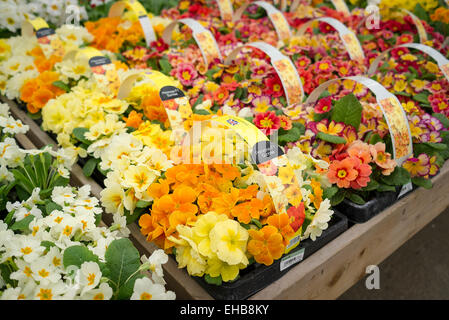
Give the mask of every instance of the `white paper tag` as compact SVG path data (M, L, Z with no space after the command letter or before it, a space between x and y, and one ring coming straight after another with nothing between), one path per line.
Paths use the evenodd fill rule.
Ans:
M143 30L147 46L148 47L150 47L151 42L153 42L157 40L154 32L153 27L149 18L147 15L139 17L139 19L140 23Z
M302 249L288 255L282 258L280 264L280 271L282 271L297 263L298 263L303 260L305 251L305 248L302 248Z
M412 191L413 187L412 183L410 181L409 183L403 186L399 195L398 194L398 199L400 198L409 192Z

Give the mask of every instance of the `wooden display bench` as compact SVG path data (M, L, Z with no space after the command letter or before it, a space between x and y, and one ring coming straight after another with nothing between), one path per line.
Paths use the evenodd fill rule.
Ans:
M275 299L336 299L357 282L366 276L365 270L368 265L377 265L385 259L442 212L449 207L449 198L446 193L449 188L449 163L445 163L438 175L432 179L434 187L430 190L419 188L404 197L366 223L354 225L330 243L293 268L281 278L254 295L250 299L270 300ZM178 269L176 261L170 258L168 263L164 265L164 276L167 282L167 288L176 292L177 299L213 299L184 269ZM2 97L2 101L9 104L13 116L31 127L27 136L32 143L38 147L57 144L13 102ZM146 241L145 237L141 234L137 224L133 223L129 228L131 232L130 238L141 253L147 256L157 249L155 245ZM91 185L93 195L100 198L101 187L92 179L85 177L80 166L73 165L71 181L73 186ZM107 225L113 221L111 215L103 214L103 220Z

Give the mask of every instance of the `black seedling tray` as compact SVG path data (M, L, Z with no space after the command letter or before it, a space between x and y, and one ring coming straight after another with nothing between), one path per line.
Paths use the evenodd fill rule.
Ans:
M362 223L366 222L396 202L401 191L401 187L397 187L395 192L375 192L374 198L368 201L362 205L357 204L345 198L340 204L336 206L336 209L346 216L350 222L357 223ZM402 196L404 196L417 188L413 186L413 189Z
M238 279L232 282L223 282L220 286L208 284L203 278L193 277L212 297L218 300L241 300L246 299L269 285L283 276L292 268L297 264L304 260L333 240L348 229L348 221L346 217L335 210L334 215L329 223L329 227L314 241L308 239L301 242L299 246L280 259L275 261L272 265L268 266L256 263L252 264L245 269L240 270L240 274ZM290 265L284 261L285 269L281 271L281 262L286 259L299 253L302 249L304 251L302 260L296 261Z

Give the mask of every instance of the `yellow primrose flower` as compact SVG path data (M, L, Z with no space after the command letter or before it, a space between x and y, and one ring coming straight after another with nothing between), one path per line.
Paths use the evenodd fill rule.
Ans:
M398 92L401 92L405 90L407 86L407 82L403 80L399 80L395 82L394 86L394 90Z
M405 54L404 53L401 57L402 60L409 61L416 61L418 58L416 56L409 53Z
M211 258L216 256L211 249L210 245L210 241L209 234L210 232L218 222L229 220L227 216L223 214L218 215L218 214L214 212L210 212L206 214L201 216L195 223L194 227L192 228L193 236L195 241L198 245L198 250L201 255Z
M168 239L176 244L176 259L178 263L178 268L182 268L187 267L188 274L195 276L203 276L207 265L205 259L199 254L198 249L196 244L193 240L193 235L192 228L184 225L178 225L176 229L179 235L179 239L169 235Z
M217 90L218 90L220 86L214 82L210 81L207 81L204 86L206 93L212 93Z
M240 225L237 221L228 219L229 220L218 222L210 232L209 234L210 238L210 246L212 251L216 252L218 258L223 261L231 265L243 264L247 266L249 262L246 256L246 249L249 235L247 230Z
M439 69L438 65L430 61L429 61L425 64L424 68L431 73L437 74L438 72L439 74Z
M185 1L181 1L179 4L179 10L186 10L188 9L190 5L190 1L184 0Z
M244 268L247 266L243 264L233 265L229 265L228 263L221 261L216 255L214 258L208 259L207 266L205 273L209 274L212 277L216 277L221 276L222 280L226 282L234 280L239 274L239 270Z

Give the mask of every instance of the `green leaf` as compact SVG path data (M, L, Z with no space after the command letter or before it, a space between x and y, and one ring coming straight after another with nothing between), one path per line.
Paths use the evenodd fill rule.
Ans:
M218 277L212 277L208 274L205 274L204 279L208 284L216 285L218 286L222 285L222 278L220 274Z
M379 134L375 133L376 134L372 134L369 140L369 144L373 144L373 145L379 142L383 142L383 140L380 136Z
M204 96L203 94L200 94L195 102L192 107L194 110L195 108L195 107L203 102Z
M86 177L90 177L94 171L97 165L100 161L100 159L92 158L90 158L85 164L83 167L83 172Z
M210 113L209 111L202 109L199 110L195 109L194 112L195 114L204 115L209 115Z
M332 206L336 206L337 205L343 201L346 195L346 191L342 189L339 189L337 193L331 198L331 204Z
M375 37L375 36L371 34L363 35L360 34L358 35L357 36L360 42L370 41L376 38Z
M63 82L58 80L58 81L53 82L52 84L57 87L65 91L65 92L69 92L70 90L70 88Z
M445 150L447 149L447 145L443 143L437 143L425 142L421 144L428 146L433 149L440 151Z
M285 133L281 135L278 136L278 140L279 144L284 145L289 142L294 142L299 140L301 136L301 131L296 127L292 127L290 130L286 131L284 130Z
M401 167L396 167L394 171L389 175L388 176L382 175L380 179L384 184L391 186L401 186L406 184L410 182L410 174L405 168Z
M91 143L92 142L85 138L84 134L90 130L86 128L75 128L72 132L72 133L76 139L85 144L90 145Z
M364 191L371 191L375 190L379 187L379 183L376 180L372 179L367 183L367 186L362 188L361 190Z
M133 245L130 240L126 238L116 240L112 241L105 253L106 267L108 271L107 277L111 280L109 283L113 290L115 298L121 300L127 300L132 296L135 280L140 276L137 272L140 266L140 255L137 249Z
M424 93L420 93L415 95L414 94L413 98L415 101L420 102L425 104L429 104L428 96L429 96L428 94Z
M66 269L69 266L73 265L80 268L83 263L91 261L99 263L99 258L86 247L82 245L76 245L68 248L64 251L63 258L63 264Z
M45 210L47 215L49 215L55 210L62 210L62 207L59 205L49 200L45 205Z
M330 186L332 187L326 188L323 191L323 198L331 199L338 191L339 190L338 187L334 186Z
M336 102L332 110L332 115L330 119L336 122L342 122L348 125L352 125L357 131L361 121L363 107L355 96L355 95L351 93L345 96Z
M263 226L259 220L254 218L252 218L251 220L251 224L252 223L258 227L260 230Z
M50 241L42 241L40 245L46 248L46 250L49 250L50 248L55 246L55 243Z
M380 184L378 188L377 187L377 191L382 192L395 192L396 190L397 189L393 186L388 185L384 184Z
M12 225L10 229L14 231L25 231L29 230L29 225L33 220L35 217L35 216L30 214L30 215L19 221L17 221Z
M322 140L328 142L335 144L344 144L346 143L346 139L342 137L337 136L328 134L322 132L318 132L316 136L317 138Z
M443 114L437 113L433 113L432 116L438 119L443 125L446 129L449 128L449 119Z
M426 179L422 177L415 177L411 179L413 184L417 185L418 186L422 187L426 189L431 189L432 187L432 182L430 179Z
M170 63L166 57L164 57L159 61L159 65L160 63L162 73L167 74L165 75L170 75L170 73L172 69L172 67Z
M350 193L348 199L349 197L349 200L357 204L362 205L366 203L366 201L360 196L356 194L352 193Z
M11 265L11 261L7 260L7 261L1 264L0 265L0 274L2 278L5 282L13 287L17 287L18 283L18 281L10 278L11 273L12 273L16 271L14 267Z
M417 3L414 9L414 14L419 18L422 20L427 21L425 22L430 22L429 16L425 9L418 3Z
M136 203L136 207L139 208L146 208L150 206L151 204L151 202L149 201L140 200Z

